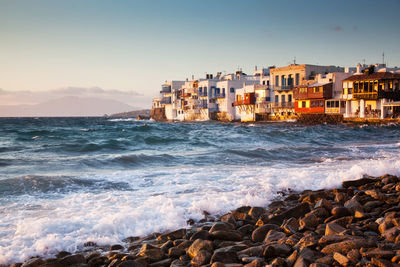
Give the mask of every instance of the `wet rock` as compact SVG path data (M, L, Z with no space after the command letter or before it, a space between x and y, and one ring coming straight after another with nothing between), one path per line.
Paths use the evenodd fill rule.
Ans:
M166 242L160 247L162 251L166 253L170 248L174 246L173 241L169 240Z
M309 214L299 220L300 230L307 229L314 229L318 224L318 217L312 214Z
M302 237L299 241L294 247L297 248L305 248L314 247L318 245L319 240L317 235L312 232L310 232L310 233Z
M381 258L390 259L395 256L396 253L394 251L388 250L383 250L379 248L372 248L374 249L370 249L361 253L362 256L370 258Z
M216 262L227 263L238 263L239 261L239 260L236 253L234 252L229 252L217 251L212 255L211 262L212 263Z
M372 258L371 261L374 266L383 267L393 267L391 266L396 267L400 265L393 263L390 261L384 259L376 258Z
M348 209L352 213L353 213L358 210L358 211L362 211L363 210L362 205L358 202L356 197L353 197L353 198L349 200L344 203L344 207Z
M335 252L333 255L334 260L338 262L341 266L348 266L350 264L350 260L345 256L339 253Z
M297 250L294 250L292 254L287 257L286 262L287 266L293 266L295 263L298 257L298 253L299 254Z
M207 240L198 239L194 241L192 245L188 248L187 253L192 259L196 256L199 251L204 250L209 251L207 252L213 253L214 246L212 242L208 240Z
M288 219L292 217L297 219L303 216L310 211L310 208L308 203L303 203L296 205L296 206L285 211L280 214L276 215L269 219L269 222L274 224L281 225L285 219Z
M291 254L291 248L288 246L284 244L275 244L267 246L264 250L263 253L264 258L269 259L267 258L286 257Z
M115 245L110 246L110 250L121 250L125 248L123 246L119 244L115 244Z
M64 251L60 251L56 256L56 258L63 258L67 256L72 255L70 252Z
M354 187L358 187L366 184L373 183L377 181L378 180L374 178L364 177L366 178L356 179L358 180L346 181L342 182L342 186L345 188Z
M274 230L270 230L265 237L263 243L267 245L270 244L275 243L280 240L286 238L286 234L282 232L279 232Z
M376 246L376 244L374 241L367 239L363 239L359 238L361 239L353 239L331 244L324 247L321 251L323 253L328 254L332 254L335 252L342 253L340 254L345 254L349 252L350 250L354 249L358 249L362 247L367 248Z
M243 266L248 267L261 267L265 265L265 261L261 258L254 258L251 262ZM242 259L243 262L247 262L245 261Z
M250 216L255 220L257 220L264 212L265 214L265 209L261 207L253 207L249 210L248 215Z
M255 226L254 226L250 224L246 224L236 230L241 233L243 235L251 235L254 230L255 230Z
M177 260L172 261L170 267L185 267L187 264L187 262L177 259Z
M325 231L325 235L338 235L346 231L346 228L343 227L338 224L334 223L328 223L326 226Z
M337 218L348 216L352 215L351 214L350 210L344 207L336 207L334 208L333 208L331 212L332 216L336 217Z
M185 237L186 233L186 229L177 229L179 230L172 231L161 235L157 237L157 240L170 240L181 239Z
M231 213L227 213L229 214L224 215L220 218L221 222L223 222L231 224L232 226L236 226L236 220L232 214Z
M22 267L37 267L45 263L44 262L41 258L32 258L28 260L22 264Z
M135 261L131 260L126 260L128 261L124 261L117 265L117 267L142 267L145 266Z
M326 255L326 256L316 259L316 263L322 264L330 266L333 265L334 261L333 256L331 255Z
M319 208L323 208L327 210L329 213L333 208L333 207L331 203L331 202L326 199L320 199L315 205L314 207L315 209Z
M139 252L139 256L146 257L152 262L156 262L161 260L163 259L165 255L161 248L156 247L149 244L144 244L140 250Z
M215 231L210 234L212 240L217 240L234 241L238 241L242 240L242 235L239 233L235 231Z
M382 233L382 237L384 237L387 241L391 242L395 242L396 237L400 234L400 226L396 226L389 229Z
M181 256L186 254L186 251L184 249L176 247L171 247L168 251L168 256L172 258L179 258Z
M392 222L383 221L380 225L379 223L378 229L381 234L383 233L394 226Z
M216 224L215 222L209 231L209 233L212 233L216 231L231 231L233 230L233 226L231 224L224 222L216 222Z
M349 251L346 256L353 264L358 262L361 257L361 255L358 249L353 249Z
M186 249L190 247L194 242L190 240L183 240L185 241L178 243L180 244L175 245L175 241L174 244L176 247Z
M248 246L242 244L239 244L230 246L224 247L222 247L218 249L217 249L213 252L237 252L242 251L248 248Z
M241 257L261 257L263 253L263 246L255 246L243 250L237 253Z
M201 266L206 264L210 262L211 257L211 253L208 251L204 250L200 250L196 255L196 256L192 258L191 263L194 266Z
M265 224L255 229L252 234L252 240L255 242L262 242L265 238L266 234L271 230L277 230L281 228L278 225L274 224Z
M297 232L300 226L299 223L298 219L292 218L289 219L284 221L281 227L285 232L289 234L293 234Z
M280 257L276 258L271 262L272 267L273 266L284 266L286 263L284 259Z

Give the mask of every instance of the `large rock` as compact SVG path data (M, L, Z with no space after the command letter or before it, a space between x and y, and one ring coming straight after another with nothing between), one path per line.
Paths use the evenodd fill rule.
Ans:
M298 219L294 218L290 218L290 219L284 221L281 227L285 232L289 234L293 234L297 232L299 228L299 223Z
M271 230L278 230L280 227L278 225L274 224L264 224L253 231L252 236L252 240L255 242L262 242L265 238L266 234Z
M274 230L270 230L265 237L264 241L263 241L266 245L274 243L276 243L281 240L286 238L286 234L282 232L279 232Z
M367 184L371 183L375 183L377 180L377 179L366 177L359 179L350 181L346 181L342 182L343 187L345 188L354 187L358 187Z
M156 262L161 260L163 259L165 255L161 248L156 247L149 244L144 244L140 250L139 252L139 256L146 257L152 262Z
M338 224L334 223L328 223L326 226L325 231L325 235L338 235L343 232L346 231L346 228L343 227Z
M216 224L215 222L209 231L209 233L211 233L217 231L231 231L233 230L233 226L229 223L223 222L216 222Z
M267 258L286 257L291 254L291 248L288 246L284 244L275 244L267 246L264 250L263 253L264 258L269 259Z
M339 253L335 252L333 255L334 260L337 261L340 265L345 266L349 265L350 261L347 257Z
M59 260L60 265L67 266L78 264L81 264L86 263L85 257L83 255L79 254L74 254L76 255L70 255L63 258Z
M185 237L186 233L186 229L180 229L173 231L160 235L157 239L160 240L170 240L181 239Z
M328 245L321 250L322 253L328 254L332 254L336 252L343 254L349 253L348 252L353 249L366 248L368 248L373 247L377 245L374 241L367 239L354 239L350 240L346 240L341 242L335 243Z
M396 237L400 234L400 226L396 226L398 227L393 227L389 229L382 233L382 235L387 241L391 242L395 242Z
M307 229L313 229L317 226L319 221L318 218L318 217L313 214L309 214L299 220L300 230Z
M331 213L334 217L338 218L352 215L349 209L344 207L336 207L332 209Z
M361 252L361 255L365 257L372 258L383 258L390 259L396 255L396 254L394 251L390 250L383 250L379 248L375 248L365 251Z
M198 267L206 264L210 262L211 257L211 253L208 251L204 250L200 250L196 255L191 261L191 264L194 266Z
M238 263L239 261L238 257L236 252L231 252L215 251L211 259L211 263L218 262L225 263L223 264L230 263Z
M45 263L44 262L41 258L32 258L23 263L21 267L37 267Z
M292 217L297 219L303 216L309 212L310 210L309 204L307 203L303 203L296 205L296 206L285 211L280 214L276 215L269 219L269 223L271 223L276 224L280 226L286 218L287 219L288 219Z
M253 219L257 220L261 215L265 213L265 209L261 207L253 207L249 210L248 215L250 215Z
M192 259L196 256L199 251L204 250L209 251L207 252L213 253L213 244L211 241L207 240L198 239L194 241L192 245L188 248L187 253Z
M222 231L215 231L210 234L211 235L211 239L216 240L235 241L241 241L242 239L242 235L239 233L235 231L226 231L220 230Z

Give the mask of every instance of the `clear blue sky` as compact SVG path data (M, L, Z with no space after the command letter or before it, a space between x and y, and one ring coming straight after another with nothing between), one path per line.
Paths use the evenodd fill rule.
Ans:
M251 72L255 66L288 65L296 55L297 63L326 64L345 66L353 66L365 59L366 63L381 62L383 50L390 66L400 66L400 0L368 1L326 1L322 0L304 1L228 0L224 1L208 0L197 1L185 0L148 0L138 1L67 0L63 1L45 0L0 0L0 88L7 90L48 90L61 87L76 86L85 87L98 86L106 89L133 90L150 97L157 94L163 80L190 78L193 73L197 78L208 72L213 73L220 71L232 72L240 66L244 71Z

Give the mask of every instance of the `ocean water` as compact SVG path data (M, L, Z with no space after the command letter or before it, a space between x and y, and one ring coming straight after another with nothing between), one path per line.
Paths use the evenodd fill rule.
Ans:
M62 250L73 251L79 250L85 242L90 241L102 245L119 243L128 236L140 236L185 226L188 219L202 219L204 210L214 214L221 214L242 205L264 206L276 196L278 191L290 188L294 190L330 188L340 185L343 180L356 179L365 175L400 174L400 126L394 125L380 126L357 126L335 125L304 126L290 123L245 124L205 122L187 123L163 123L130 119L85 118L0 118L0 265L24 260L35 255L50 256Z

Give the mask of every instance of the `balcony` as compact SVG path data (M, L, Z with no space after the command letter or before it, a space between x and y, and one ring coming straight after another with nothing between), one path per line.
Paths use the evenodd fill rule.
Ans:
M201 103L197 105L197 108L202 109L207 109L208 107L207 103Z
M256 103L261 103L270 102L270 97L260 97L256 98Z
M223 94L216 94L215 93L214 98L225 98L225 93L221 93Z
M182 98L186 98L191 97L191 93L182 93L181 96Z
M378 99L378 92L363 92L359 93L353 93L353 98L355 99L359 99L374 100Z
M198 96L202 97L206 97L207 95L207 91L199 91L198 94Z
M271 107L276 108L294 108L294 102L274 102L276 103L271 103Z
M390 99L396 101L400 101L400 91L382 91L382 90L378 92L378 98L383 98Z
M162 89L160 92L161 94L166 93L171 93L171 86L168 85L164 85L163 84Z
M171 104L171 97L163 97L160 103L163 104Z
M274 86L274 90L279 91L289 91L293 89L293 85L284 85L282 86Z

